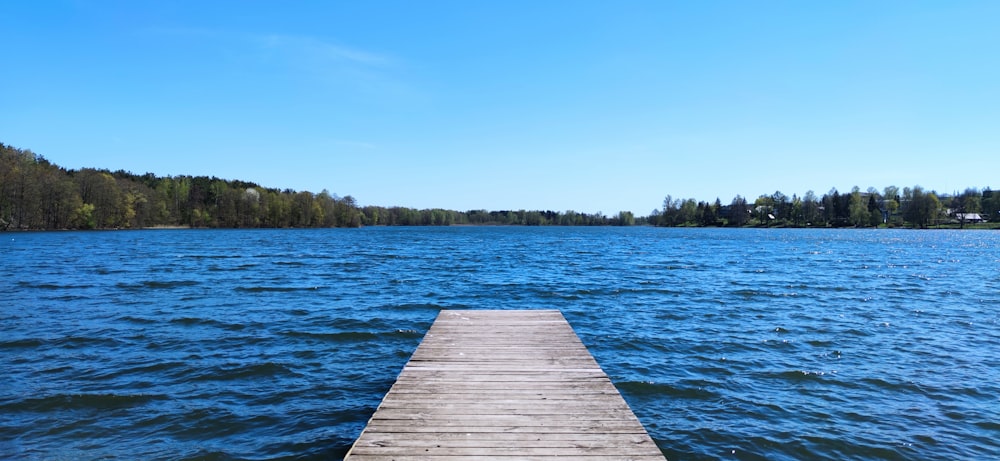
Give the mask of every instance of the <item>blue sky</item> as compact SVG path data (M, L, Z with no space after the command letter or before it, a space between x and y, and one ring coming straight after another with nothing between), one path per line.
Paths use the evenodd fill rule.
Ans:
M253 181L265 186L354 196L360 204L455 209L542 209L613 213L626 209L645 216L667 196L729 202L737 193L752 199L778 190L787 194L916 185L946 193L970 187L1000 189L1000 6L996 1L484 1L64 1L0 1L4 30L0 46L0 142L32 150L67 168L96 167L162 175L204 175Z

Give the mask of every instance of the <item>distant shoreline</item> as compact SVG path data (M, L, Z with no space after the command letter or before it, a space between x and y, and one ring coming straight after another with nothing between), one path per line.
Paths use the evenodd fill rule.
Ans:
M811 191L800 197L777 192L750 200L738 195L728 204L665 196L662 209L653 210L649 216L636 216L629 210L614 214L543 210L477 210L417 209L402 207L360 206L351 195L342 197L324 190L320 193L263 187L253 182L204 176L158 176L150 172L140 176L131 172L93 169L67 170L33 152L0 144L0 231L28 229L99 229L314 228L348 228L385 225L442 226L460 225L531 226L611 226L801 228L817 227L896 228L997 228L998 224L982 222L1000 219L1000 192L970 188L961 193L939 196L920 187L885 187L882 192L871 186L865 193L855 186L850 193L839 193L835 188L820 197Z
M875 227L845 227L747 226L736 227L728 226L681 226L667 227L650 225L622 226L605 225L585 226L544 225L507 224L488 223L482 224L422 225L375 225L363 226L353 229L372 228L465 228L475 227L496 228L506 227L511 228L538 228L633 227L687 229L778 229L805 230L906 230L923 231L946 230L991 231L1000 231L1000 223L982 223L960 227L956 224L933 226L925 228L918 228L902 226L892 227L881 226ZM103 228L81 229L0 229L0 233L43 232L66 232L79 231L86 232L119 231L164 230L291 230L316 229L337 229L335 228L298 227L255 227L251 228L209 227L194 227L187 225L159 225L136 228Z
M191 225L157 225L153 226L149 226L140 228L142 230L167 230L188 229L192 229Z

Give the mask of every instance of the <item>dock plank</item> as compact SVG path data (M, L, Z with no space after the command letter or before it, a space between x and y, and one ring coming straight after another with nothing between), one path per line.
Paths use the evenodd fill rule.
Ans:
M345 458L350 461L491 459L548 460L552 459L619 460L661 461L665 459L625 401L558 310L495 311L447 310L442 311Z

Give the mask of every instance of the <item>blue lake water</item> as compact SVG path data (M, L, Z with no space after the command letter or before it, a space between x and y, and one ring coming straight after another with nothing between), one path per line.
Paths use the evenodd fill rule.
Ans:
M670 460L731 459L1000 459L1000 232L973 231L461 227L457 228L371 228L347 230L179 230L0 234L0 428L0 459L341 459L441 309L560 309Z

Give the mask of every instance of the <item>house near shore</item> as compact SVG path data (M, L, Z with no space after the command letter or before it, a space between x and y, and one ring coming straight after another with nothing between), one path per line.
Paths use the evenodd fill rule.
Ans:
M969 223L981 223L986 221L979 213L955 213L954 216L958 221Z

